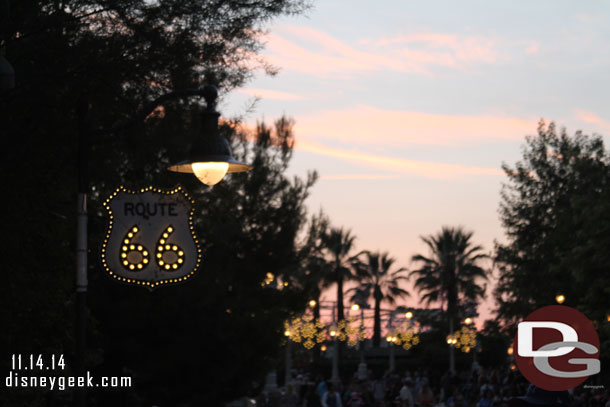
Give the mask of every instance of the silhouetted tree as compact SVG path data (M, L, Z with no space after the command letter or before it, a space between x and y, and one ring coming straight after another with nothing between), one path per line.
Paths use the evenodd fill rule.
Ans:
M610 309L610 280L608 269L610 262L610 155L605 148L601 136L586 136L579 131L573 136L568 136L565 129L558 131L554 123L546 124L540 121L537 135L527 137L522 159L513 166L503 165L508 181L502 190L501 218L509 243L497 245L496 261L501 276L495 293L499 304L498 313L504 322L510 326L537 308L555 303L555 296L560 293L566 295L566 305L577 307L598 324L602 344L602 356L610 355L610 325L607 320Z
M471 239L473 233L465 231L461 228L443 227L439 234L421 238L430 250L430 255L426 256L419 254L413 256L411 260L420 263L420 268L411 271L410 276L417 277L414 286L423 295L422 299L428 303L440 301L442 309L445 303L445 313L448 318L456 320L458 305L464 300L470 300L475 301L485 296L485 286L479 285L479 280L487 279L487 272L478 264L487 256L481 252L482 247L478 245L473 246Z
M395 262L394 258L390 257L388 253L372 253L367 251L362 254L365 257L355 264L357 274L359 282L359 286L354 289L354 295L358 295L360 291L365 293L366 298L372 297L374 304L374 319L373 346L379 347L381 334L381 303L385 301L391 305L395 304L397 298L408 296L408 292L400 286L400 282L408 280L405 275L406 269L404 268L392 269Z
M345 318L343 306L344 300L344 290L343 285L346 280L352 279L354 275L351 263L352 256L349 255L353 248L355 237L352 235L350 230L346 230L342 228L331 228L324 238L324 244L329 256L328 263L328 267L325 279L328 283L335 283L337 287L337 320L341 320Z
M443 227L440 233L435 236L421 237L431 251L429 257L420 254L412 256L412 260L421 263L421 268L412 271L410 275L417 277L414 286L419 292L424 294L422 298L428 303L440 301L442 306L446 303L445 315L448 320L449 333L453 333L455 323L458 319L458 311L461 300L466 299L474 301L484 297L485 287L478 284L478 280L487 278L485 270L479 266L480 261L488 256L481 253L482 247L477 245L473 246L470 240L474 233L465 231L460 227L455 228ZM450 370L454 372L454 355L453 348L450 348Z
M273 17L302 10L305 3L299 0L266 0L253 2L174 0L154 1L142 0L40 2L27 0L11 2L10 16L0 30L0 42L16 73L16 89L0 95L0 134L11 142L11 147L1 149L5 171L4 186L13 193L4 200L7 215L3 225L3 254L11 253L2 269L0 348L12 353L66 354L69 359L73 348L73 293L77 139L75 107L79 98L89 103L90 167L90 258L91 300L93 309L97 289L108 283L103 276L97 279L100 238L105 228L104 211L96 204L118 185L136 188L154 183L158 187L172 187L180 181L206 210L197 226L208 251L198 280L219 276L203 291L196 282L152 294L109 284L110 305L120 307L129 296L146 299L134 305L133 326L117 317L117 330L112 328L113 321L98 308L92 310L89 326L90 344L90 366L101 363L116 375L121 360L114 351L120 344L131 345L127 332L147 320L153 327L158 321L146 311L176 312L175 324L149 334L165 344L145 354L137 350L148 341L133 342L132 352L142 359L134 363L134 354L125 360L141 374L144 365L170 356L181 345L170 341L183 337L193 345L196 339L221 343L232 325L219 317L234 305L225 279L236 278L232 290L256 282L265 266L281 275L295 260L294 253L298 248L291 236L303 223L302 200L313 179L292 181L282 178L292 145L277 137L257 144L258 155L228 127L222 128L237 150L248 148L249 157L262 171L243 176L233 187L230 181L210 191L179 175L164 173L169 163L177 162L190 146L191 111L198 105L194 99L165 104L142 124L117 134L101 135L95 129L112 127L136 116L149 101L171 90L198 87L211 80L225 92L246 82L256 66L272 74L275 70L258 57L264 24ZM283 313L296 307L297 300L276 301L285 309L269 319L268 332L274 335ZM208 321L207 333L185 329L186 315L195 320L204 309L208 314L199 322ZM242 393L253 372L246 368L231 385L235 395ZM218 353L192 360L209 367L221 362ZM228 253L248 257L252 265L236 271L242 265L235 259L224 262ZM260 348L261 367L269 364L276 349ZM259 299L253 294L250 311L239 317L247 319L251 313L261 316ZM40 405L42 395L40 391L29 401L3 403L9 405ZM217 384L236 374L226 369L211 368L219 374ZM240 360L236 365L258 362L252 359L244 363L244 354L229 354ZM241 221L252 222L246 238ZM159 362L172 376L177 371ZM219 390L217 401L230 395ZM233 243L223 237L240 235ZM162 312L157 318L170 321ZM268 236L278 233L278 242ZM242 247L253 242L251 250ZM152 304L153 299L168 302ZM267 163L277 162L264 171ZM3 357L1 367L9 360Z

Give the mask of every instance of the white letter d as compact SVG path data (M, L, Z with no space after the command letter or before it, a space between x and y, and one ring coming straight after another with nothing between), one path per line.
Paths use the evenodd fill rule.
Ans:
M578 334L572 327L566 324L558 322L540 321L529 321L527 322L522 322L518 324L518 354L523 357L552 357L561 356L569 353L575 348L571 346L560 347L554 350L546 351L533 351L533 328L550 328L561 332L563 338L563 342L578 342Z

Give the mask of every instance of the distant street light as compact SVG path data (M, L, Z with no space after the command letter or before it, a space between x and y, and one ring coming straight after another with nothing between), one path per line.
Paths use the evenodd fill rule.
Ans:
M317 304L316 300L313 300L313 299L308 302L310 303L308 303L311 308L314 308Z
M413 317L413 313L410 311L406 313L405 316L408 320L412 319Z
M562 294L558 294L555 298L556 302L559 304L563 304L565 301L566 297Z
M361 307L357 304L353 304L351 308L354 311L358 311L360 308Z

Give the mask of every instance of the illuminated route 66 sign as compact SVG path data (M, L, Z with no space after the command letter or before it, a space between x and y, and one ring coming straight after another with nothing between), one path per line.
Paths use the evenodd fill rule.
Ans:
M121 282L144 286L150 289L163 285L184 282L194 275L201 262L202 254L192 225L194 203L181 187L167 192L151 187L136 191L130 191L120 186L107 200L104 205L109 215L108 229L102 248L102 263L111 277Z

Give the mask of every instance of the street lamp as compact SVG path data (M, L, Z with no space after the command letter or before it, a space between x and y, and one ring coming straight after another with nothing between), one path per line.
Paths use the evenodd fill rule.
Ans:
M245 172L251 170L253 167L235 160L232 154L228 141L218 133L218 119L220 115L215 109L216 101L218 94L216 87L212 85L206 85L201 92L206 102L206 108L201 114L201 118L203 137L198 137L194 140L191 151L187 159L169 167L170 171L185 173L192 173L203 183L207 185L214 185L221 181L227 173Z
M559 304L563 304L565 301L566 297L562 294L558 294L555 298L556 302Z

